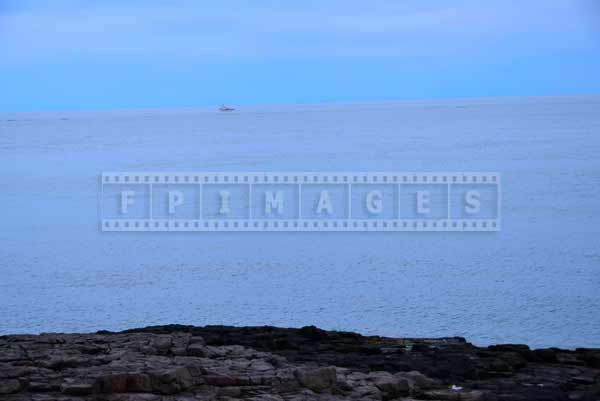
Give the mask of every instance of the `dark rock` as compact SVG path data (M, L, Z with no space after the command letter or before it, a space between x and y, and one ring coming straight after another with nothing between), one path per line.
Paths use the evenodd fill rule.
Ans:
M540 360L543 362L550 363L557 363L556 353L556 349L549 348L547 349L538 349L533 351L534 355Z
M72 383L66 383L61 386L61 391L65 394L70 395L81 396L88 395L92 393L92 384Z
M411 372L402 373L401 375L409 379L413 382L417 389L430 389L436 386L436 381L426 376L419 372L415 371L409 371Z
M13 379L1 379L0 382L0 394L9 394L19 392L21 389L21 385L19 380Z
M136 392L143 393L152 391L152 387L150 378L147 374L139 373L120 373L114 374L102 375L96 378L93 388L95 393L115 393Z
M580 355L581 360L582 360L589 366L600 370L600 350L594 349L580 348L575 351Z
M598 400L600 393L600 349L561 350L554 348L532 351L525 345L508 344L479 348L458 337L434 339L367 337L354 333L325 331L312 326L296 329L282 329L271 327L237 327L214 326L202 327L171 325L131 330L122 333L22 335L0 337L0 401L38 400L117 401L173 401L204 400L221 401L244 400L264 401L319 400L398 400L408 396L412 399L509 401L526 400Z
M578 355L574 353L563 351L565 352L558 352L556 355L556 359L558 363L569 365L574 365L578 366L585 365L585 362L581 359L580 359Z
M212 386L221 387L226 387L244 385L243 381L238 378L228 375L210 375L210 374L203 377L205 383Z
M59 391L60 389L60 385L50 382L35 382L33 381L28 384L27 390L31 392L52 392Z

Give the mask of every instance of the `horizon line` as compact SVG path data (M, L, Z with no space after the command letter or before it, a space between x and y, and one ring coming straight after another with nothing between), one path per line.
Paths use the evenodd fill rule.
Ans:
M205 109L209 110L217 108L223 104L235 107L247 107L251 108L309 106L344 105L385 104L419 102L442 101L481 100L499 100L522 99L550 99L584 97L600 97L600 92L586 92L582 93L561 94L545 95L506 95L484 96L463 96L441 97L423 97L391 99L384 100L346 101L327 101L288 103L234 103L230 102L207 105L171 106L145 107L139 107L135 106L129 107L85 108L77 109L50 109L28 110L6 111L0 110L0 115L15 114L35 114L68 113L109 112L132 112L155 111L198 110Z

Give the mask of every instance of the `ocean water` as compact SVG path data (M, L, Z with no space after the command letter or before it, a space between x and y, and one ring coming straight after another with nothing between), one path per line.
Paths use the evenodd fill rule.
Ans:
M600 346L600 97L547 98L422 101L372 104L291 106L242 108L232 114L206 109L0 114L0 334L113 330L166 323L299 326L312 324L325 328L392 336L462 336L479 345L511 341L535 346ZM98 176L103 171L496 171L502 174L502 231L491 233L375 232L318 233L111 233L98 231Z

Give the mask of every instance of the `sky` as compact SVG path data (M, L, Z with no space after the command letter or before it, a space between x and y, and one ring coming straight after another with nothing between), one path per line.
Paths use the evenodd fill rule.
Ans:
M304 1L246 0L210 1L184 0L162 1L121 0L0 0L0 112L97 109L196 107L226 104L245 105L333 102L363 102L466 97L600 94L600 1L594 0L478 0L410 0L402 1L308 0Z

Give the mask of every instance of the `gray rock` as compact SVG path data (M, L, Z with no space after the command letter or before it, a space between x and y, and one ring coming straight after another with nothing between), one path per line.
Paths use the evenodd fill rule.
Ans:
M191 356L202 357L206 357L210 354L204 344L200 343L194 343L187 346L187 355Z
M319 392L330 389L336 385L337 381L336 370L332 367L323 367L319 368L302 368L294 370L294 376L301 385L314 391Z
M411 394L414 386L412 382L407 378L400 376L390 374L386 372L377 372L370 375L372 378L373 384L389 399L401 396L406 396Z

